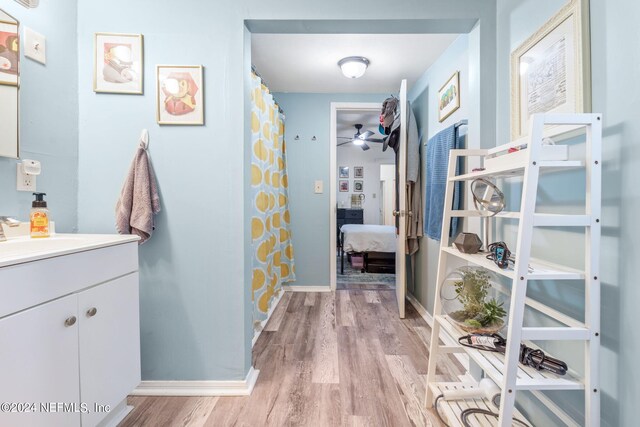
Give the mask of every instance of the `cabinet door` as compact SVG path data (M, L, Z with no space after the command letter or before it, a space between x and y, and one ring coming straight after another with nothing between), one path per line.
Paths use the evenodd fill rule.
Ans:
M0 426L29 426L71 427L80 425L80 399L78 387L79 377L78 350L78 322L73 320L77 315L77 295L71 295L0 319L0 401L18 404L32 403L38 406L26 409L36 411L31 413L9 413L0 410Z
M80 293L78 306L80 322L79 334L80 352L80 399L92 409L109 405L112 409L126 397L140 382L140 341L138 273L134 273L90 289ZM94 426L109 413L92 410L90 413L82 414L82 427Z

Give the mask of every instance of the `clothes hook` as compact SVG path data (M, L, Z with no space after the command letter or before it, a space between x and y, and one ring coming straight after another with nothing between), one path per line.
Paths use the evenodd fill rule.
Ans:
M139 140L140 142L139 147L145 150L147 150L149 143L149 136L148 131L147 129L143 129L140 136Z

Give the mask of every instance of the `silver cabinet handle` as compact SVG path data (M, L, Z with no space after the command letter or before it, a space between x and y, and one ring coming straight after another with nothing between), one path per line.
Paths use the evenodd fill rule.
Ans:
M399 211L395 211L395 210L392 212L393 216L397 216L401 213Z
M67 318L64 323L65 327L70 327L74 325L76 323L77 319L75 316L70 316L72 317Z
M97 313L97 308L95 307L93 307L86 311L86 316L90 318L91 317L95 316Z

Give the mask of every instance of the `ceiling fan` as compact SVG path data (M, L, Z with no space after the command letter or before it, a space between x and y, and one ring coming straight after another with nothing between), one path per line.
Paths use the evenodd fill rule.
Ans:
M361 130L363 126L362 124L355 124L356 132L353 137L336 137L339 139L344 139L348 140L337 144L338 147L351 143L361 147L363 151L369 150L370 148L367 142L374 143L382 143L384 140L380 138L371 138L375 133L369 130L361 133Z

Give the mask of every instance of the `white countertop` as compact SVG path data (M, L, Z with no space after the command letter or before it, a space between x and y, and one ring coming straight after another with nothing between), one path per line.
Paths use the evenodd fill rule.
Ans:
M0 242L0 268L33 261L106 247L121 244L138 241L139 237L135 235L101 234L53 234L47 238L31 238L27 236L13 237L4 242Z

